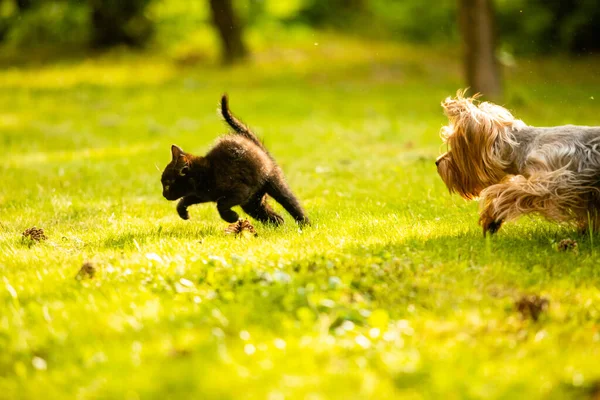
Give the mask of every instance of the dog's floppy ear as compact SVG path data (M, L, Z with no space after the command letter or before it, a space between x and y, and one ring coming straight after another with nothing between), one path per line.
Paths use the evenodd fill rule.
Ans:
M185 155L185 153L181 148L176 145L172 145L171 148L172 159L173 161L177 161L181 156Z

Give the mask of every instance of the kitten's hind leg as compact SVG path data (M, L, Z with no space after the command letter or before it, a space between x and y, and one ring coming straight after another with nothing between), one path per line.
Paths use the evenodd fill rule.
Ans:
M267 201L267 195L263 192L253 196L250 201L242 205L242 209L249 215L253 218L261 222L266 223L272 223L276 225L280 225L284 222L283 218L273 210Z
M281 175L274 175L268 182L266 186L267 195L269 195L284 207L285 210L301 225L306 224L310 224L310 221L301 205Z

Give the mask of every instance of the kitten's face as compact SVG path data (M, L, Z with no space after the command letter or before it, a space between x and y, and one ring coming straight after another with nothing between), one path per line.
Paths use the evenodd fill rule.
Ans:
M189 171L189 166L184 153L179 147L172 145L172 161L167 166L163 172L161 179L161 181L163 188L163 196L168 200L173 201L192 193L193 189L192 183L187 175Z

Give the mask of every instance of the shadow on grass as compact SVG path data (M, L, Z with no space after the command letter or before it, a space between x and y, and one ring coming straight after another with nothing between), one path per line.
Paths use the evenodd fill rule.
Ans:
M108 236L98 244L100 248L107 249L135 249L146 243L163 239L179 239L187 241L192 240L201 242L203 238L220 234L219 230L213 225L204 225L196 226L187 226L183 227L179 226L167 227L159 226L154 229L131 231L133 232L121 232L116 234L112 234Z
M529 224L521 225L515 224L504 229L495 235L484 238L478 230L455 235L441 235L425 238L418 236L409 236L400 243L391 243L371 250L382 252L399 252L411 257L418 254L432 262L445 263L453 262L455 263L468 262L472 265L495 265L522 271L528 271L539 266L550 268L563 266L574 269L574 263L593 263L599 251L600 235L592 236L579 233L572 228L564 226L546 225L532 229ZM576 243L576 248L561 249L559 243L565 239L569 239Z

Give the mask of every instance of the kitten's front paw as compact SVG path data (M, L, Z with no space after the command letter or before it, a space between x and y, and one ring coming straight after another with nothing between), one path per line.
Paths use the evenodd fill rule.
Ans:
M189 218L189 214L187 209L188 208L183 205L179 204L177 207L177 212L180 217L184 220L188 220Z

